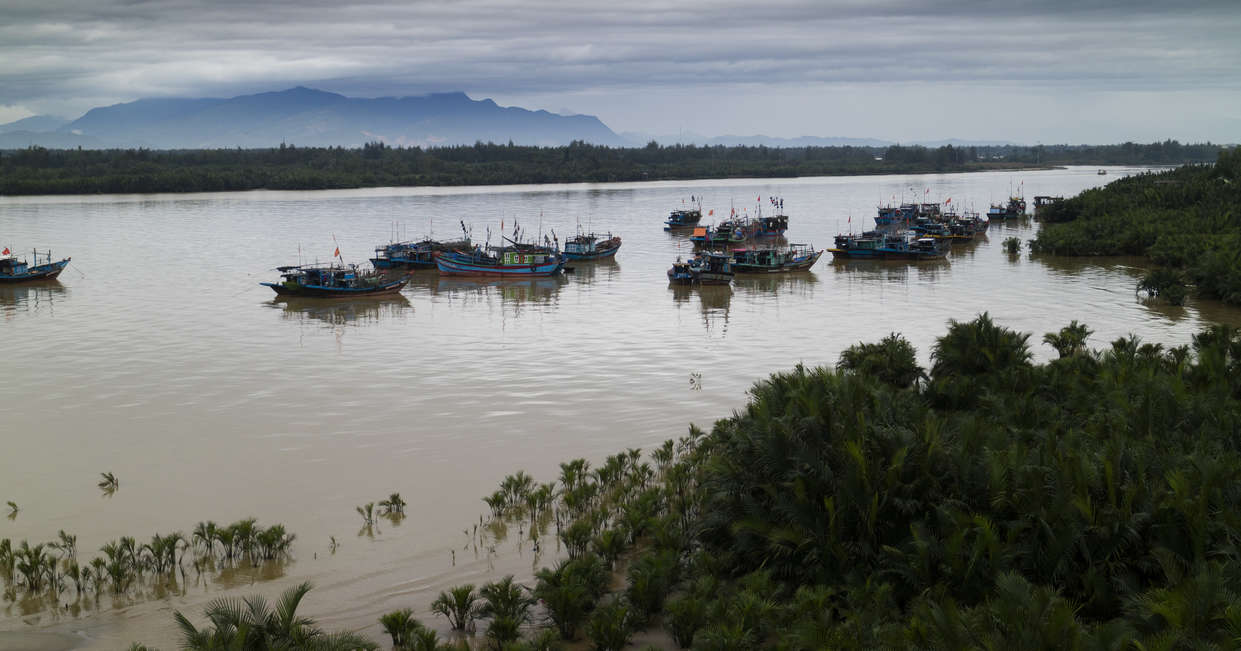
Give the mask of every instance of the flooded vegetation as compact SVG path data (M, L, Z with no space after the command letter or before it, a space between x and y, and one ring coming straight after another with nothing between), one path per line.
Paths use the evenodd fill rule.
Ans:
M283 573L284 566L292 561L292 546L296 536L279 524L264 528L252 517L223 526L210 521L198 523L188 536L180 531L152 535L147 543L128 535L106 542L98 549L99 554L87 559L88 553L79 554L77 536L59 530L56 540L37 543L0 538L0 577L6 614L34 615L48 610L54 616L64 611L76 615L103 607L105 598L113 607L185 593L189 588L215 582L226 583L237 568L250 568L252 574L271 577ZM102 489L115 489L115 476L99 484Z
M1038 172L677 183L183 195L0 198L0 231L19 241L52 242L74 262L54 285L0 289L0 322L13 342L0 377L0 415L9 434L0 468L0 532L12 551L55 561L59 597L45 570L32 597L15 558L11 597L0 605L0 632L69 636L83 649L117 649L136 641L167 650L184 640L171 611L180 611L201 631L211 601L261 596L270 603L306 580L314 585L298 609L324 632L349 631L386 646L392 639L379 617L410 609L387 623L400 635L485 646L491 636L536 645L543 634L614 641L634 630L630 643L667 646L689 630L714 631L721 620L705 596L741 594L735 575L713 594L688 563L705 544L692 529L698 504L674 492L672 471L702 481L690 461L713 435L706 426L746 405L755 380L802 366L903 381L928 370L946 322L988 312L995 323L1030 336L1029 363L1039 369L1080 346L1073 331L1055 344L1038 343L1073 320L1088 325L1087 349L1132 336L1172 351L1214 324L1241 324L1237 308L1190 292L1181 306L1133 292L1153 267L1140 257L1084 258L1004 251L1004 238L1034 239L1043 226L1031 220L1010 220L933 262L820 260L810 271L740 279L731 287L669 287L665 271L672 260L693 250L687 237L662 231L663 219L692 193L721 215L760 194L785 197L789 242L822 246L839 233L869 228L876 205L911 193L985 205L1024 180L1027 194L1066 196L1140 170L1115 169L1102 178L1091 168ZM480 233L516 217L533 233L542 213L542 231L570 234L580 220L624 237L615 261L579 264L562 278L485 281L416 272L398 296L327 304L277 300L260 284L280 265L327 259L336 236L345 259L362 259L400 227L412 237L458 237L462 216ZM268 560L257 538L247 547L220 541L240 513L255 518L253 530L284 524L285 551ZM538 604L498 603L483 615L483 588L508 578ZM75 537L79 575L90 567L80 597L66 571L59 531ZM91 565L109 543L117 550L120 595L110 574ZM915 353L912 365L890 365L908 352L884 339L895 331ZM680 443L690 422L705 430Z

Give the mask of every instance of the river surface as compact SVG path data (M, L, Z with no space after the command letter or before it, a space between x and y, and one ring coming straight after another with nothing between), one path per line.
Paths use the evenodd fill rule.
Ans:
M0 288L0 500L19 504L17 517L0 520L0 539L51 541L61 529L78 535L79 558L90 559L108 539L189 530L200 520L279 522L298 535L291 563L189 576L172 591L144 589L125 599L74 604L72 586L60 597L67 609L7 597L0 601L0 631L62 634L85 648L118 649L134 641L175 648L174 608L196 616L217 595L276 594L303 579L316 583L301 610L328 627L360 629L380 641L379 614L410 606L420 620L446 632L445 622L428 611L436 592L453 584L482 582L550 563L555 540L545 540L542 558L515 539L477 545L471 531L501 477L522 468L543 482L556 478L559 461L581 456L595 461L628 447L646 448L732 413L754 381L799 363L833 365L844 347L900 331L917 347L924 365L949 319L967 320L986 310L1000 324L1029 333L1037 360L1053 356L1041 337L1075 319L1093 327L1095 348L1127 334L1178 345L1212 322L1241 323L1239 310L1192 299L1185 307L1153 306L1134 297L1143 266L1136 260L1010 256L1001 250L1002 239L1033 237L1037 223L993 224L985 240L955 248L947 261L926 263L834 262L827 253L810 273L738 280L733 288L670 289L664 272L689 243L661 229L666 213L697 195L715 219L783 197L791 225L787 240L827 248L836 232L871 228L877 202L927 199L979 210L1019 189L1026 195L1071 195L1141 169L1072 168L1032 172L531 186L0 198L0 244L22 251L35 246L74 259L57 284ZM277 280L276 265L329 259L337 244L345 261L362 262L391 236L457 238L460 219L473 226L473 237L498 242L500 223L564 237L579 227L618 233L624 243L614 263L574 263L575 272L557 280L477 282L418 273L398 298L352 302L277 301L259 281ZM398 527L384 521L367 536L354 507L396 492L405 498L409 515ZM115 472L121 487L109 498L95 486L102 471Z

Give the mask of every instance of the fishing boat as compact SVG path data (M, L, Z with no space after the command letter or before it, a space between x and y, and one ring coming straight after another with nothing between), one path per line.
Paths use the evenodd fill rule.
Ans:
M742 218L735 218L722 221L713 227L696 227L690 237L691 242L698 246L722 246L744 242L748 239L755 236L757 229L756 222Z
M1107 170L1101 168L1097 170L1097 175L1105 175L1107 174Z
M836 258L896 259L916 260L937 259L945 257L947 251L934 238L915 235L911 232L887 233L876 231L868 231L858 235L838 235L835 239L835 247L827 249Z
M811 246L804 244L791 244L785 249L738 249L732 251L734 257L732 267L735 274L770 273L783 273L807 270L815 264L823 254L823 250L815 251Z
M987 214L988 220L1002 220L1019 218L1025 216L1026 206L1025 200L1022 197L1014 196L1009 198L1007 204L991 204Z
M1045 213L1050 206L1063 201L1063 197L1057 196L1036 196L1034 199L1034 215L1036 219L1040 217L1040 215Z
M436 269L433 253L437 251L469 250L472 246L469 239L447 242L433 240L428 238L420 241L400 242L391 243L375 248L375 257L369 259L377 269Z
M407 278L390 279L377 270L360 271L356 265L316 264L277 267L283 279L280 283L264 282L260 284L272 288L279 296L293 296L309 298L344 298L397 293L405 286Z
M688 261L682 261L680 257L667 272L671 284L688 285L727 285L731 283L734 275L731 254L712 252L703 252Z
M569 260L596 260L615 256L621 244L621 238L610 233L604 235L590 234L579 234L566 240L563 252L564 257Z
M50 250L42 253L36 250L32 250L33 264L30 264L24 259L11 255L9 249L5 248L2 253L6 257L0 258L0 283L15 283L40 280L46 280L55 279L64 269L72 258L53 261Z
M563 272L565 257L553 248L526 244L506 247L475 248L469 251L438 251L433 254L437 267L441 274L476 276L514 277L535 277L550 276Z
M670 212L668 219L665 222L665 226L664 230L668 231L692 228L698 224L702 218L702 212L700 207L698 208L674 210Z
M754 233L754 237L775 237L783 235L788 230L788 216L781 214L770 216L760 216L755 220Z

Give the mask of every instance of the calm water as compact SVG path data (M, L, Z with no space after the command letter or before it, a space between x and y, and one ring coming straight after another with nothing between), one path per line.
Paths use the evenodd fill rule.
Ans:
M448 585L528 572L541 559L512 541L475 551L464 532L486 508L480 500L506 474L523 468L541 480L554 479L559 461L580 456L595 460L626 447L645 447L682 434L691 421L706 426L741 405L753 381L797 363L832 364L846 346L899 330L917 346L924 363L947 321L988 311L1001 324L1040 336L1076 318L1094 328L1095 347L1128 333L1171 344L1184 343L1210 321L1241 323L1237 309L1191 301L1185 308L1146 305L1133 294L1142 270L1136 261L1010 258L999 247L1005 237L1031 238L1037 224L993 226L987 239L958 249L943 263L832 263L830 253L807 275L745 279L724 290L670 289L664 274L674 257L691 251L685 239L661 231L662 218L693 193L720 218L733 205L754 211L756 196L782 196L792 224L787 239L826 248L835 232L871 226L876 203L893 197L944 199L982 211L1022 182L1025 195L1068 195L1140 170L1113 168L1107 177L1085 168L1041 172L557 186L0 199L0 244L74 257L58 284L0 290L0 502L15 500L22 509L14 520L0 520L0 538L48 540L61 528L78 535L79 556L88 560L107 539L189 529L199 520L281 522L298 535L295 562L279 568L227 574L166 594L58 613L10 600L0 601L0 631L52 631L81 637L91 648L120 648L135 640L170 648L176 645L171 610L195 611L218 594L276 593L307 578L318 585L302 607L329 627L359 628L381 640L375 618L387 610L412 606L421 620L445 628L428 610L436 592ZM459 219L473 225L476 240L517 220L528 230L570 234L578 224L621 234L625 243L613 263L576 264L576 272L558 280L478 282L418 274L399 298L358 302L276 302L260 281L275 279L278 265L329 257L337 241L346 260L361 262L391 235L457 237ZM409 503L405 523L360 537L354 507L398 490ZM94 485L103 470L120 477L120 491L106 499ZM1036 358L1047 359L1053 351L1035 343ZM336 554L327 552L331 535L343 542ZM690 374L701 374L701 390L691 390Z

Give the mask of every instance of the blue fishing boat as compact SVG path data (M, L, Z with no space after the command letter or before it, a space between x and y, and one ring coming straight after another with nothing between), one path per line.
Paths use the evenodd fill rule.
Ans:
M887 233L876 231L870 231L857 235L838 235L835 239L835 247L827 250L837 258L892 259L920 260L944 258L946 254L945 247L932 237L918 237L911 232Z
M397 293L405 286L407 278L391 279L374 270L367 272L360 271L356 265L330 265L298 265L278 267L277 271L281 272L282 282L277 283L265 282L260 284L272 288L279 296L294 296L312 298L342 298Z
M429 239L419 241L397 242L375 248L376 255L370 260L377 269L436 269L436 264L433 255L435 251L467 250L471 248L471 241L467 239L451 242L445 242Z
M454 275L512 277L529 277L552 276L563 271L565 258L553 248L530 245L486 249L478 247L470 251L458 251L434 252L434 258L440 273Z
M1019 196L1011 196L1006 204L992 204L989 209L987 214L988 220L1000 220L1020 218L1025 216L1027 205L1023 197Z
M817 251L805 244L791 244L786 248L750 249L734 249L732 268L735 274L770 273L784 273L807 270L817 262L824 251Z
M698 246L708 247L742 243L755 236L757 229L756 222L743 218L732 218L721 222L713 227L696 227L690 237L691 242Z
M700 208L684 209L671 211L668 218L665 222L665 226L664 230L668 231L691 228L697 225L703 216Z
M881 226L897 225L909 223L918 217L919 213L919 204L904 203L898 206L889 205L878 207L878 213L875 219L876 225Z
M24 259L9 255L9 249L5 248L2 253L7 257L0 258L0 283L15 283L31 281L55 279L64 269L72 258L67 258L56 261L52 260L50 250L41 254L36 249L32 252L34 264L30 264Z
M754 233L754 237L775 237L783 235L788 230L788 216L781 214L770 216L760 216L755 220Z
M670 283L681 285L730 285L734 276L732 255L728 253L710 252L703 252L688 261L682 261L679 257L667 273Z
M569 260L580 260L585 261L613 257L621 245L621 238L610 233L603 235L592 233L577 235L566 240L564 245L563 256Z

